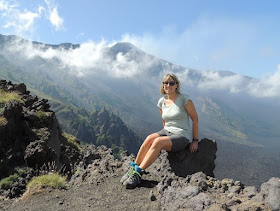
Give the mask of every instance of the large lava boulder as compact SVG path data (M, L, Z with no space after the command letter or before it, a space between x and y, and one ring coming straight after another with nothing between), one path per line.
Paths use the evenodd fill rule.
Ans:
M214 177L215 161L216 157L217 145L216 141L213 141L205 138L199 142L198 152L191 153L188 148L182 151L174 153L170 152L168 153L164 151L160 157L161 163L160 171L162 176L166 175L169 172L175 173L176 176L186 177L187 175L191 175L197 172L202 172L209 176Z

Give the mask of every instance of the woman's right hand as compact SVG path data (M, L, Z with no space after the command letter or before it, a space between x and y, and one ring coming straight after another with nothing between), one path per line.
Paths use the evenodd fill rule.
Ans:
M198 141L194 141L190 144L190 148L189 148L191 153L193 153L197 151L198 149Z

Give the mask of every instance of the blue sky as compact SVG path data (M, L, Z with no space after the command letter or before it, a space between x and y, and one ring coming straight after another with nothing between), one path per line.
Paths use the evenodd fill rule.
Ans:
M131 42L148 53L182 66L199 70L226 70L253 77L262 78L280 71L280 1L227 1L185 0L171 1L125 0L121 1L115 0L83 0L79 1L75 0L0 0L0 33L7 35L15 34L25 38L45 43L56 44L67 42L79 44L91 41L98 43L102 41L109 43L124 41Z

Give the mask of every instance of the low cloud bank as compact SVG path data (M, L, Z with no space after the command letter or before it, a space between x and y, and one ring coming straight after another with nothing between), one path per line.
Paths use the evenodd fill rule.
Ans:
M221 90L226 90L232 93L246 93L252 96L260 98L267 98L280 97L280 65L278 65L277 70L272 74L264 76L260 79L256 79L241 75L234 74L226 76L222 76L222 72L214 71L210 71L200 72L202 77L197 83L197 87L204 90L208 89Z
M250 94L257 97L279 97L280 95L280 65L278 65L277 68L277 70L272 74L262 78L261 79L260 81L254 83L250 82L248 86L249 90L249 94Z
M219 72L213 72L209 71L211 72L201 72L201 75L203 79L198 85L198 88L203 89L211 89L224 90L228 90L232 93L238 93L244 91L244 86L246 86L246 84L245 77L240 75L221 76Z
M63 48L48 48L44 45L35 45L30 42L23 42L19 40L5 48L5 52L8 56L19 55L24 59L31 60L37 57L39 57L50 62L57 62L58 68L69 69L70 72L80 77L85 77L91 74L100 73L108 77L123 78L136 78L144 75L160 64L162 68L161 73L163 75L168 72L172 72L176 67L154 57L152 57L146 54L139 54L135 53L135 49L132 49L126 53L119 52L117 55L108 54L109 48L113 46L117 42L109 43L103 40L101 42L97 43L91 41L81 44L80 47L67 50ZM246 93L252 96L263 98L268 97L280 97L280 87L279 83L280 79L280 65L278 65L277 69L273 74L265 76L260 79L256 79L228 72L208 71L196 71L195 76L191 75L191 71L188 69L177 73L182 82L191 86L197 86L198 89L207 90L225 90L231 93Z
M132 77L139 75L143 72L148 70L158 59L154 59L147 55L142 55L140 59L142 62L137 62L133 59L135 56L135 52L131 51L125 54L121 52L114 56L108 54L109 48L116 43L108 43L103 40L98 43L91 41L82 44L77 48L65 49L62 47L56 48L46 47L46 45L35 45L31 42L23 42L19 39L10 44L2 53L6 54L10 58L14 55L20 56L22 61L25 59L30 60L39 57L50 62L56 62L59 68L66 68L70 70L70 72L80 77L84 77L91 74L98 73L106 74L111 77L120 78Z

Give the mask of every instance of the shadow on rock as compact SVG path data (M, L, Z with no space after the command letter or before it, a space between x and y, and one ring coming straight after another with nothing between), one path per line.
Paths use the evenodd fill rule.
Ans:
M139 187L152 188L153 188L158 185L159 182L154 180L148 180L142 179L141 181L141 185L140 183Z

